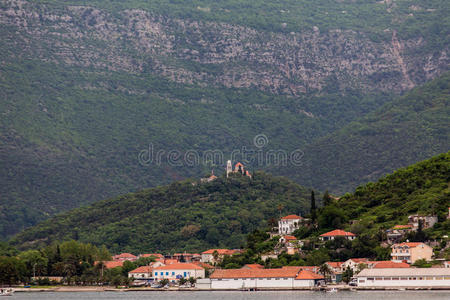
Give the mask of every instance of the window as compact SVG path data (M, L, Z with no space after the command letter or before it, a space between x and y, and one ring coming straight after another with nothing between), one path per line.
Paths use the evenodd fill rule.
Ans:
M169 272L166 272L166 275L169 275Z
M155 272L155 276L158 275L158 272Z
M381 277L376 277L375 280L378 281L383 280L383 278Z
M272 280L272 278L267 278L267 280Z
M275 280L280 280L280 278L275 278Z
M374 278L372 277L368 277L367 280L372 280L373 282Z
M391 280L391 278L389 277L385 277L382 279L387 280Z
M172 275L175 275L175 272L172 272Z
M238 280L238 278L234 278L234 280Z
M425 280L433 280L433 277L425 277Z
M392 280L399 280L399 277L392 277Z
M288 280L288 278L283 278L283 280Z
M440 277L436 276L435 279L436 280L443 280L444 278L445 277L439 276Z
M359 283L364 283L365 281L366 280L360 279L359 278Z
M408 277L402 277L399 279L404 280L408 280Z

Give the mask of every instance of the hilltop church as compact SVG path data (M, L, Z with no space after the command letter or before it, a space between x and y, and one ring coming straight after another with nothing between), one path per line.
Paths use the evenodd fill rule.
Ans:
M239 162L235 164L234 170L233 171L231 159L227 161L226 171L226 175L228 179L230 173L239 173L243 175L247 176L251 178L252 177L249 171L245 169L244 165L243 164Z

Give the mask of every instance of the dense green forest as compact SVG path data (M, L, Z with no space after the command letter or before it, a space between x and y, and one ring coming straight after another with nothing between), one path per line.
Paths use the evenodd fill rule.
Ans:
M447 152L450 148L450 72L405 94L364 117L345 126L341 129L308 145L305 149L304 164L301 172L291 174L292 179L322 190L328 189L337 192L344 193L364 182L373 181L399 167L414 163L419 159L425 159L437 153Z
M267 226L269 219L279 217L280 213L307 213L309 209L309 191L286 179L271 176L262 172L256 172L252 179L238 175L227 178L220 177L213 182L201 184L197 181L189 180L125 195L96 203L90 206L79 208L52 218L19 234L11 242L20 248L38 247L55 242L73 239L98 245L106 245L112 252L152 252L197 251L220 247L238 248L244 246L246 234L256 229Z
M272 2L239 0L149 1L8 0L0 3L0 173L0 239L4 239L61 212L118 195L201 175L213 169L221 170L234 149L254 149L253 137L262 133L269 139L264 151L293 151L299 149L305 154L302 166L287 164L278 169L271 162L255 163L250 158L246 165L289 177L302 185L338 193L348 192L361 183L376 179L390 171L449 150L446 88L428 91L433 103L424 102L426 113L420 114L421 104L409 96L392 102L398 95L441 75L448 69L449 1L439 0L370 1L286 0ZM201 160L193 164L168 162L168 155L181 157L190 150L201 155L210 149L224 152L222 161ZM406 126L381 113L369 115L386 104L390 111L402 111L402 118L420 118ZM150 148L164 152L161 163L139 161L139 154ZM397 136L374 135L380 117L384 128L394 128ZM440 103L433 101L441 91ZM440 82L449 80L446 74Z

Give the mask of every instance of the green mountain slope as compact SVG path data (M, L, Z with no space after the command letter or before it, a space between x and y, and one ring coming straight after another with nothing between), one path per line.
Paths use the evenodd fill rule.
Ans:
M62 211L128 192L202 174L215 165L222 167L234 149L254 148L253 137L262 133L270 140L264 150L282 150L289 153L333 132L387 103L396 95L440 75L449 69L448 0L411 0L385 3L378 1L259 1L127 1L7 0L0 3L0 180L0 237L4 238ZM167 155L182 157L189 150L201 153L216 149L224 152L222 161L205 160L193 164L168 163ZM161 163L141 164L137 156L150 146L165 153ZM289 164L283 170L291 177L308 171ZM445 140L422 151L427 155L436 153L447 144ZM308 176L299 181L320 186ZM394 156L395 167L406 164ZM358 183L366 181L352 178L346 170L345 176ZM272 164L254 166L272 170ZM348 191L348 186L333 189Z
M450 152L448 152L399 170L382 178L378 181L360 187L352 194L347 194L324 210L332 211L340 208L342 220L360 220L352 229L369 234L377 234L379 229L388 229L397 224L407 224L408 216L413 214L430 215L437 215L439 219L439 224L429 231L431 238L441 237L450 231L450 220L447 219L450 202Z
M302 171L291 175L295 180L322 190L329 189L335 192L346 192L364 182L372 181L398 168L414 163L450 149L450 72L441 77L413 90L405 95L387 104L378 110L357 121L351 123L336 132L309 145L305 149L304 163Z
M75 239L97 245L105 244L113 252L123 251L139 252L146 251L198 251L211 247L239 247L244 244L246 234L260 227L267 226L268 219L279 217L279 205L283 207L282 212L304 212L308 210L310 192L303 188L283 178L277 178L258 171L252 179L238 175L227 179L220 177L213 182L200 184L193 181L185 181L126 195L103 201L59 215L25 231L15 237L12 243L21 248L36 247L56 241Z

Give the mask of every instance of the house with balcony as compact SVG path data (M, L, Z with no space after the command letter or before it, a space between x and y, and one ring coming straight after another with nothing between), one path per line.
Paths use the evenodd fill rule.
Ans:
M406 225L396 225L390 229L386 230L387 242L390 244L396 243L408 233L413 230L413 226L412 224L408 224Z
M391 246L391 253L392 261L397 262L406 262L412 265L416 261L420 259L425 259L426 261L430 261L433 255L433 249L429 246L423 243L419 242L407 242L403 243L395 244Z

